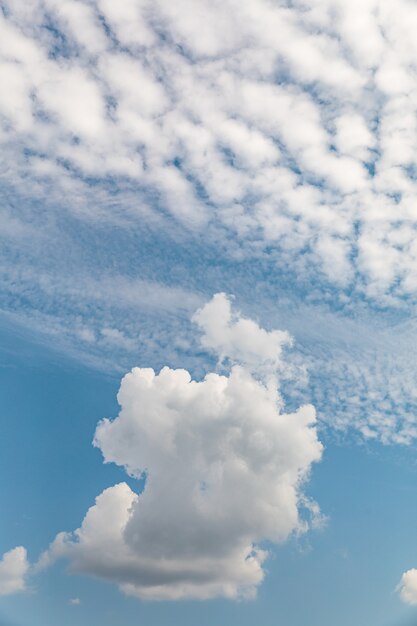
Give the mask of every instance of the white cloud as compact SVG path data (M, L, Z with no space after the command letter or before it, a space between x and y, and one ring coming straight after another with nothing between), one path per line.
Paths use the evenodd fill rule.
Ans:
M42 568L60 556L69 559L72 571L90 574L115 582L125 593L147 599L209 598L219 596L231 598L253 597L264 576L263 564L268 554L262 547L262 541L281 543L293 532L304 532L308 527L308 517L320 518L319 508L302 494L313 463L321 459L322 446L317 437L314 407L305 405L291 415L281 412L282 403L276 386L258 381L244 365L248 354L251 367L257 357L262 368L268 365L273 376L286 334L262 329L255 323L230 313L230 303L223 294L219 294L197 314L197 319L213 339L209 347L224 356L226 347L234 361L243 354L243 365L234 365L228 375L209 373L200 381L193 380L187 370L164 367L157 375L153 369L135 368L123 378L118 396L121 411L114 420L105 419L98 424L94 444L101 449L105 461L123 466L131 477L146 477L145 490L137 496L125 482L106 489L87 513L80 528L73 533L60 533L40 561ZM259 353L249 350L247 338L241 329L248 329L254 341L261 340ZM220 306L225 314L217 320L221 334L213 333L215 324L213 316Z
M143 46L149 46L155 43L157 38L151 27L147 24L146 15L150 3L145 0L124 0L123 7L114 4L113 0L98 0L97 5L100 14L103 15L108 25L114 32L116 37L122 45L130 47L134 50L140 49Z
M19 592L24 591L26 587L25 579L29 569L29 565L25 548L19 546L5 553L0 560L0 596L13 594Z
M417 569L410 569L403 574L401 578L400 582L396 589L398 593L399 592L401 600L406 603L412 605L417 605Z
M0 140L4 147L7 182L17 189L30 188L29 193L49 198L52 181L39 173L40 158L54 175L53 184L58 202L79 212L89 194L87 181L93 176L96 187L104 189L109 176L117 189L120 207L127 207L125 185L128 180L153 198L153 210L171 225L170 218L192 231L202 230L216 242L219 232L237 237L246 256L273 244L279 252L281 267L297 267L297 271L309 276L321 269L320 279L384 301L416 293L414 276L415 197L417 79L414 71L416 10L407 0L375 0L346 2L321 0L309 6L302 2L272 4L264 0L212 2L183 0L173 3L129 0L117 5L108 0L73 0L24 3L20 0L10 0L1 19L0 76L6 87L0 96ZM401 249L389 238L392 230L411 227ZM96 212L110 213L97 199ZM388 273L378 259L390 258ZM368 238L370 232L378 231L379 237Z
M196 312L192 319L203 332L201 339L202 346L218 355L220 363L227 359L234 363L239 363L252 371L264 371L269 374L275 374L281 363L282 351L284 346L291 344L292 340L287 332L278 330L268 331L262 328L253 320L245 318L238 312L233 312L230 299L223 292L214 296L210 302Z
M341 115L335 122L336 128L336 143L337 147L342 154L346 154L363 161L368 161L372 158L368 150L375 146L375 138L367 126L364 118L359 114L354 112Z
M89 138L102 134L107 130L104 121L104 103L96 82L92 81L82 69L61 67L56 69L52 64L48 78L44 77L38 89L39 102L44 106L45 113L53 115L59 118L63 130L78 136Z
M103 53L108 45L108 41L103 30L93 7L82 1L72 0L46 0L46 5L53 14L57 18L59 26L68 37L81 46L89 53L93 55Z

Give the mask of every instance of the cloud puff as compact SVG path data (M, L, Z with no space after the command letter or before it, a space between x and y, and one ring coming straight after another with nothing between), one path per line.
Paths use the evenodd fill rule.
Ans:
M271 374L280 366L283 347L290 344L292 340L289 334L285 331L275 330L269 332L259 326L255 321L242 317L239 312L233 312L230 299L223 293L218 293L203 307L196 312L192 319L203 332L201 339L202 346L218 355L221 363L224 359L228 359L233 363L239 363L251 371L263 370Z
M401 600L405 603L412 605L417 605L417 569L413 568L405 572L402 576L399 584L396 589L398 593L399 592Z
M25 581L26 576L30 567L27 558L27 554L25 548L19 546L5 553L0 561L0 596L12 594L19 592L24 591L26 586Z
M118 396L121 411L114 420L105 419L97 425L94 444L101 449L105 461L123 466L131 477L146 479L144 491L137 495L125 482L106 489L88 511L80 528L73 533L60 533L42 559L44 565L59 557L68 557L73 571L94 575L117 583L124 592L145 599L209 598L219 596L231 598L252 597L264 576L262 565L267 556L262 541L281 543L292 533L305 531L309 524L299 510L306 507L314 517L319 513L317 507L309 504L301 491L313 463L321 459L322 446L317 437L314 407L305 405L291 415L280 411L281 401L276 386L257 379L242 365L233 365L228 375L209 373L200 381L193 380L189 371L165 367L157 374L153 369L135 368L123 378ZM233 356L247 353L247 338L233 330L248 321L234 314L231 343ZM230 304L224 294L219 294L196 315L203 327L209 314L212 332L216 324L210 316L218 305ZM266 353L274 371L275 362L262 340L267 333L252 322L248 329L261 338L259 356L263 366ZM214 333L220 342L210 345L224 355L223 335ZM277 353L281 350L282 333L271 335ZM225 318L219 317L219 329L225 328ZM251 350L251 364L257 351Z

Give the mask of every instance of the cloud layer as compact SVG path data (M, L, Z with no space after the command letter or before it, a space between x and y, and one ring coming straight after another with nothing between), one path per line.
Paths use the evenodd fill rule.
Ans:
M321 459L322 446L317 437L314 407L305 405L291 415L281 411L282 401L272 377L277 366L269 347L266 354L273 364L265 382L256 378L243 365L233 365L228 376L210 372L200 381L193 380L186 370L164 368L157 374L151 369L135 368L123 378L118 396L121 409L117 418L100 422L95 433L95 445L101 449L105 461L123 466L131 477L146 478L144 491L138 495L124 482L104 491L89 510L80 528L73 533L60 533L42 560L44 565L58 557L68 557L73 571L90 574L116 582L125 593L148 599L210 598L220 596L231 598L252 597L264 576L262 565L268 554L262 542L282 543L293 532L304 532L308 527L309 513L317 517L319 508L303 496L302 488L313 464ZM221 339L215 347L221 357L236 357L247 350L247 337L233 332L250 322L234 314L234 326L230 327L228 315L214 318L210 315L221 305L230 315L230 303L224 294L218 294L196 316L207 336L222 337L226 327L234 339L229 344ZM284 333L270 332L278 359ZM260 343L258 355L260 364L264 367L266 344ZM255 333L268 333L251 321L250 329ZM250 353L253 365L256 353L255 343Z
M105 0L7 1L1 16L0 73L3 88L0 100L1 139L4 156L1 179L10 187L23 189L30 180L30 198L68 206L75 214L87 213L109 219L160 219L197 231L203 228L212 239L229 232L243 244L245 255L258 254L260 250L279 250L279 264L306 276L319 272L324 281L388 302L415 295L415 210L416 128L414 112L417 94L415 67L417 8L406 0L320 1L308 4L300 1L271 3L264 0L209 2L130 1L116 6ZM10 221L7 231L15 231L18 223Z

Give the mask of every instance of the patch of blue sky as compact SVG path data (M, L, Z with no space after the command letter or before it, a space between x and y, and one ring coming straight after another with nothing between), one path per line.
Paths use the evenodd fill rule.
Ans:
M45 39L48 45L48 54L49 58L54 60L61 59L69 59L77 54L77 47L74 43L74 41L69 39L54 20L47 13L44 18L44 22L41 26L41 31L43 30L46 35Z

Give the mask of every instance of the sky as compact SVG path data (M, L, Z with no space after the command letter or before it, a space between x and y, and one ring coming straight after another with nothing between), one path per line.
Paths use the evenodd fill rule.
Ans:
M417 619L417 338L417 113L417 5L411 0L176 0L5 0L0 3L0 421L0 626L186 625L269 626L413 626Z

